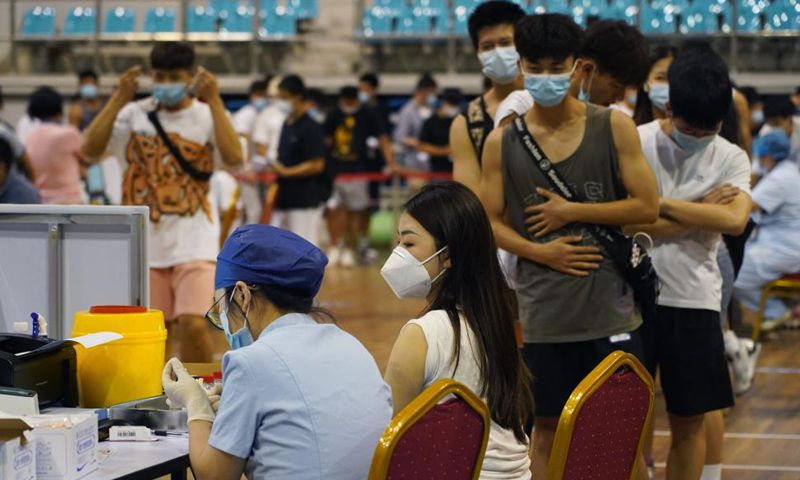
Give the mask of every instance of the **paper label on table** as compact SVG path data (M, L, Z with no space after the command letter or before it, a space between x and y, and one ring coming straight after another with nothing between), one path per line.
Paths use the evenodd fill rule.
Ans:
M75 342L86 348L90 348L112 342L124 338L121 334L113 332L97 332L77 337L66 339L67 342Z

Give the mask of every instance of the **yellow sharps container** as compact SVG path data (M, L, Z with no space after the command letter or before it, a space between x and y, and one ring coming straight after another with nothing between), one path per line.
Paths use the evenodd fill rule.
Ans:
M80 403L82 407L99 408L162 394L161 373L164 365L167 334L162 311L134 306L94 306L87 312L77 312L71 336L78 336L105 331L120 333L124 338L113 342L88 349L76 345L77 351Z

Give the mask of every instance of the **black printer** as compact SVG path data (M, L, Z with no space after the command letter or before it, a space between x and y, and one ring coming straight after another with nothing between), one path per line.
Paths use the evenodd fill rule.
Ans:
M77 357L73 346L63 341L44 338L33 339L30 335L18 334L0 334L0 386L31 390L37 392L40 407L45 408L54 406L69 407L78 407L79 401L77 379Z

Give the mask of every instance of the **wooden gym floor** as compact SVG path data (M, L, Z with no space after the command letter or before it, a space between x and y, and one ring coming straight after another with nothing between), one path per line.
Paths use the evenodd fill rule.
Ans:
M726 417L726 431L723 478L727 480L800 480L800 354L798 350L800 331L781 331L764 341L753 389L737 399L737 404ZM328 269L323 289L319 297L322 304L336 315L338 325L358 338L373 355L382 371L385 367L394 341L400 329L409 319L416 318L425 306L422 301L399 301L392 293L379 274L379 265L348 270L333 268ZM668 426L662 397L658 396L656 407L656 422L655 457L658 469L656 478L664 478L664 464L669 446Z

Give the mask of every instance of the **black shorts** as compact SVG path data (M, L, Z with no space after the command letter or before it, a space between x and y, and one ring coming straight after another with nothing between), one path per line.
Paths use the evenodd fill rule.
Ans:
M668 413L681 416L693 416L733 406L734 400L725 353L719 312L708 310L676 308L659 306L656 318L644 325L641 330L645 354L645 366L655 378L656 369L660 370L660 379Z
M525 361L533 376L531 387L535 403L535 417L548 418L559 417L564 406L575 388L597 365L611 353L619 349L642 359L642 345L639 330L613 337L615 342L608 338L572 343L527 343L523 345L522 351Z

